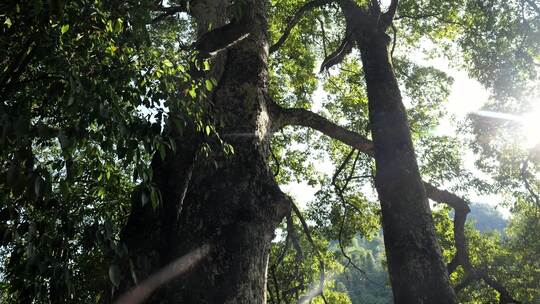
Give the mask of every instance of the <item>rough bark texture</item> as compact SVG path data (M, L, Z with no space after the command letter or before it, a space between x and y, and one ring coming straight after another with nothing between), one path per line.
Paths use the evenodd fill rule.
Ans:
M395 303L455 303L455 298L435 235L433 222L426 195L417 165L405 112L396 79L393 73L387 50L387 35L383 33L361 42L360 47L366 79L369 102L370 122L375 149L376 171L375 183L381 204L385 244L388 266L394 295Z
M355 43L366 47L364 54L372 53L371 58L376 58L382 63L380 73L385 74L379 80L386 80L394 92L394 104L399 101L395 108L400 112L404 111L391 69L390 61L386 50L387 38L384 33L392 24L392 20L397 10L398 0L392 0L387 11L383 13L377 1L371 1L368 7L360 7L350 0L336 0L341 6L347 21L347 28L342 46L326 58L321 66L321 70L329 68L333 65L340 63L343 58L343 44L351 45ZM454 236L456 253L452 260L447 266L448 273L452 273L461 265L465 273L465 279L453 288L458 292L465 287L475 281L482 280L500 294L500 303L518 303L502 285L485 271L485 265L474 267L470 261L464 227L467 215L470 211L468 201L450 192L437 188L426 182L422 182L428 197L436 202L447 204L455 210L454 225ZM298 125L312 128L361 151L373 157L375 156L374 146L373 142L355 132L344 128L315 113L305 109L295 108L285 109L272 102L271 109L274 123L272 127L276 130L288 125ZM283 43L291 29L299 19L298 16L306 12L306 7L320 6L329 2L313 0L300 8L280 40ZM369 77L376 77L378 65L370 63L371 69ZM369 40L374 37L381 39L379 45L374 44ZM407 131L401 135L411 136ZM404 119L403 112L401 116L397 119ZM399 126L404 124L399 123L391 127ZM405 149L406 154L413 150ZM381 49L381 53L376 53L377 49ZM383 92L379 97L385 97Z
M394 74L388 51L389 38L385 31L389 24L376 3L368 8L363 8L348 0L339 1L348 25L352 32L354 40L360 50L367 88L369 104L369 117L374 145L376 168L375 183L381 205L386 255L395 303L455 303L456 301L435 235L433 222L425 190L419 172L406 115L397 81Z
M218 55L215 60L213 74L219 81L212 98L214 109L211 114L219 133L234 149L234 154L217 156L217 168L214 163L201 160L195 161L192 138L178 138L178 152L162 161L156 158L153 163L155 179L163 197L162 206L155 211L149 206L141 207L136 200L128 223L123 233L123 239L127 245L139 281L176 259L203 245L210 245L210 252L202 261L162 287L150 299L149 303L264 303L268 254L275 227L288 210L288 204L268 168L268 150L271 122L267 111L266 98L268 43L267 30L266 1L249 1L248 16L240 22L248 22L249 38L239 41ZM196 1L192 13L198 22L200 36L204 35L210 23L214 28L224 25L223 15L228 1ZM126 291L133 283L127 278L121 286Z

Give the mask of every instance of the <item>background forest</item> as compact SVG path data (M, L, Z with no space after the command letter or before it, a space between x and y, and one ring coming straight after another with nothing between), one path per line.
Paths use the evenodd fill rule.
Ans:
M142 280L204 241L215 245L215 252L246 252L246 265L261 264L264 270L241 275L264 287L263 296L268 303L393 303L393 296L385 246L381 206L378 199L373 142L370 94L367 90L365 52L354 36L346 4L361 8L368 14L378 9L388 41L388 58L403 99L419 169L430 204L436 237L458 303L540 303L540 55L540 4L534 0L434 0L412 1L234 0L120 1L98 0L8 0L0 3L0 303L111 303ZM148 298L151 303L168 303L177 298L189 303L254 303L216 288L206 292L216 281L232 281L218 271L242 274L244 263L237 268L220 265L227 259L212 253L191 276L172 281ZM483 108L460 119L448 115L447 104L454 79L443 70L420 63L419 57L440 59L478 81L490 95ZM212 198L230 197L240 201L274 200L273 184L283 187L305 182L318 191L305 205L300 197L276 195L288 204L274 213L262 207L252 210L242 204L220 205ZM240 109L259 111L269 110L266 120L257 120L254 133L238 126L255 116ZM260 231L253 222L267 220L260 232L265 236L252 242L263 254L241 242ZM254 286L234 281L234 288L223 288L240 295ZM467 202L477 197L492 198L497 202ZM262 139L250 149L245 142L254 137ZM268 182L246 184L243 179ZM256 100L250 105L236 100ZM258 68L255 80L251 68ZM169 201L181 201L172 208Z

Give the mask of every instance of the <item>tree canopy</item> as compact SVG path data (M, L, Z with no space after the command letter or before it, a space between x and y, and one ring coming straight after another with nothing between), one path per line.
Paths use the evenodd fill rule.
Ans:
M393 185L407 161L418 162L418 186L432 207L425 221L435 224L435 248L441 255L445 272L459 303L535 303L540 301L540 226L540 132L540 92L538 76L540 61L540 8L534 0L490 1L476 0L428 1L294 0L88 1L6 1L0 7L0 303L106 303L114 300L176 258L186 254L203 240L211 244L210 257L199 263L220 265L233 254L253 254L253 261L225 267L195 266L194 275L162 288L149 299L158 302L173 298L191 302L217 303L230 295L218 288L213 300L188 289L199 284L210 284L236 274L238 289L252 290L249 284L266 286L265 297L268 303L385 303L397 299L394 250L387 242L391 230L387 213L396 221L412 222L394 209L400 198ZM460 121L453 120L455 132L441 132L441 122L452 120L446 107L455 81L446 69L421 63L423 58L439 58L478 81L491 95L481 109ZM507 226L487 232L467 221L471 197L497 197L510 213ZM275 195L273 186L306 182L318 191L304 207L287 195ZM399 130L398 114L380 120L372 114L387 109L379 99L403 98L406 131ZM380 31L397 95L388 86L374 90L385 79L382 54L367 47L380 37L371 33ZM411 245L431 255L428 236ZM408 136L415 148L409 154L403 139ZM248 247L248 236L261 235L252 242L256 248ZM263 274L251 269L254 263L267 270ZM274 211L263 202L280 201ZM413 204L403 204L403 208L416 210ZM488 211L484 217L497 218Z

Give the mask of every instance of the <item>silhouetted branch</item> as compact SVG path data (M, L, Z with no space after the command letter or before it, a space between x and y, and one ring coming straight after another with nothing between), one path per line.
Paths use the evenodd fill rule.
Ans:
M289 197L290 204L292 209L300 221L305 234L308 241L312 246L317 256L319 261L320 273L319 288L318 292L321 296L325 304L328 304L326 299L324 296L325 271L325 265L324 260L317 247L310 233L308 225L300 211L293 201Z
M305 109L297 108L285 109L276 104L271 103L269 107L274 116L274 122L273 129L276 130L280 129L288 125L295 125L309 127L318 131L326 135L343 142L348 145L372 156L374 152L373 149L373 143L361 135L357 133L335 124L320 115Z
M325 58L320 67L320 72L327 70L336 64L341 63L345 56L351 52L354 44L351 40L351 35L349 32L344 38L337 49Z
M432 13L428 13L416 15L399 14L399 15L394 17L394 20L407 19L417 20L429 18L438 16L442 14L441 12L434 12Z
M202 57L205 58L210 56L237 43L246 38L249 34L249 22L242 20L238 22L233 22L226 25L215 29L203 34L195 44L195 48L199 51Z

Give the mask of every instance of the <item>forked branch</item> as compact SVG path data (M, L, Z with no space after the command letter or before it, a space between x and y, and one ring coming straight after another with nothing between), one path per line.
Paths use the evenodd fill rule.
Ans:
M456 250L456 254L452 261L448 266L449 273L455 271L457 267L461 265L465 272L465 280L456 286L457 290L462 289L472 282L481 279L489 286L499 292L502 303L519 303L510 296L510 294L501 284L491 277L484 271L473 266L470 261L465 234L465 224L467 215L470 211L469 204L466 200L452 193L445 190L441 190L427 182L423 182L427 196L435 202L447 204L455 210L454 227L454 238ZM374 146L372 141L357 133L340 126L317 114L305 109L294 108L290 109L283 108L271 101L270 108L276 122L274 126L275 130L279 129L288 125L293 125L309 127L318 131L330 137L340 141L364 153L373 157L374 153Z
M391 0L391 2L387 11L383 14L381 19L385 28L389 27L392 23L392 21L394 17L396 14L398 6L398 0Z

